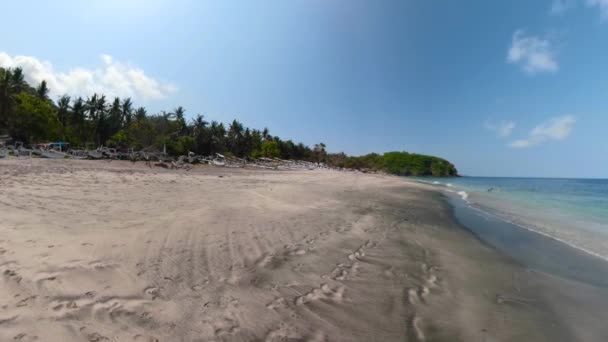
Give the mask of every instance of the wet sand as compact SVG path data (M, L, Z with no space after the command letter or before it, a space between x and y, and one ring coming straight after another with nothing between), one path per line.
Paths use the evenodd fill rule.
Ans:
M533 271L484 243L459 225L442 195L430 187L394 177L327 171L261 171L197 166L190 171L154 169L128 162L9 159L0 162L0 341L444 341L604 341L608 335L604 323L606 290L602 288Z

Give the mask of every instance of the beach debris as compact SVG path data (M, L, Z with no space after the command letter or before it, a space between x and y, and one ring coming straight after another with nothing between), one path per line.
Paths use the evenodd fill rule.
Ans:
M190 171L195 164L211 165L216 167L237 168L254 168L274 170L312 170L322 168L329 168L324 164L298 160L285 160L277 158L262 157L258 158L240 158L235 156L218 153L206 156L196 154L190 151L185 155L181 155L176 158L168 155L165 148L162 152L152 146L136 151L132 149L122 149L103 146L92 148L90 143L86 149L71 149L68 143L60 142L41 143L26 147L20 142L15 142L14 145L0 145L0 158L5 158L11 154L17 157L37 157L51 159L65 159L116 160L128 160L134 163L142 160L150 169L154 166L169 169Z

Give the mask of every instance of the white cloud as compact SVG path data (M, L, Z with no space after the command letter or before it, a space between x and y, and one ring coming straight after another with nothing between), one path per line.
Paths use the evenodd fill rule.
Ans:
M524 148L529 147L553 140L562 140L569 136L576 121L575 117L569 115L553 118L537 126L531 131L526 139L521 139L513 141L509 144L510 147L519 148Z
M552 5L551 3L550 13L556 15L560 15L567 11L571 9L575 6L575 0L553 0Z
M521 30L516 30L512 37L512 43L507 55L507 62L520 65L526 73L533 74L543 72L553 72L558 71L559 67L554 55L551 44L549 40L540 38L532 35L528 36Z
M67 71L57 71L50 62L40 60L31 56L10 56L6 53L0 51L0 67L21 67L28 83L35 86L43 80L47 81L51 97L55 97L65 94L76 96L86 96L96 93L102 93L108 96L131 97L135 99L148 100L161 99L178 90L175 86L170 83L159 81L145 74L143 70L135 66L116 61L109 55L101 54L101 65L93 69L78 67L73 68Z
M587 6L592 7L597 7L600 11L602 18L607 19L608 19L608 0L587 0Z
M485 128L496 133L499 137L504 138L510 136L512 132L516 125L515 122L511 121L502 121L498 123L485 122L484 125Z
M580 0L553 0L550 9L550 13L554 15L560 15L577 6ZM589 7L596 7L599 9L601 17L604 19L608 19L608 0L581 0L580 3L585 3Z

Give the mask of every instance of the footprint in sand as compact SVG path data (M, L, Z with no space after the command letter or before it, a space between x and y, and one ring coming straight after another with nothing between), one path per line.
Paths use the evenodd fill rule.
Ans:
M160 340L156 338L142 335L138 334L133 337L134 341L147 342L159 342Z
M28 334L22 333L19 334L13 337L13 340L15 340L19 341L24 339L27 335Z
M19 307L23 307L27 306L29 302L33 301L33 300L38 297L35 295L33 295L20 300L20 301L17 302L16 306Z
M421 303L425 303L425 300L424 300L429 293L429 289L424 286L420 286L422 287L413 288L409 288L407 292L407 294L408 302L412 305L417 305Z
M392 266L388 267L389 268L384 269L383 273L384 277L389 278L394 278L395 276L395 274Z
M144 289L144 293L152 298L153 300L159 297L160 295L160 289L156 287L151 286Z
M266 305L267 308L271 310L276 310L282 308L287 308L288 306L288 304L284 297L279 297L277 298Z
M266 335L264 342L272 342L293 341L299 341L303 340L303 336L299 334L296 328L288 325L282 324L277 328L269 331Z
M90 342L96 342L109 341L110 339L100 334L95 332L95 333L88 334L87 337L89 341Z
M332 274L332 278L336 280L345 280L349 272L343 269L337 269L335 273Z
M301 296L295 297L295 305L302 305L311 302L324 299L329 299L335 301L341 301L344 297L345 291L345 287L341 286L333 290L329 285L325 284L321 284L319 288L316 288Z
M38 284L41 284L43 282L47 282L45 281L51 282L56 280L58 278L55 276L48 276L50 277L43 278L37 281Z
M294 255L298 256L302 256L306 254L308 250L306 249L301 248L297 248L297 249L290 250L288 254L293 256Z
M350 272L346 269L351 269L351 265L339 264L330 272L330 274L329 275L325 274L321 276L324 280L329 278L335 280L341 281L346 280L349 273Z
M0 319L0 326L4 324L10 323L15 321L20 316L16 315L8 318ZM7 309L4 307L3 305L3 309Z
M412 333L409 335L411 336L411 340L416 341L423 341L425 340L425 336L423 331L421 327L421 319L415 315L411 318L411 319L409 323Z
M199 291L203 289L204 289L205 286L200 284L196 284L192 286L191 285L191 289L194 291Z
M232 335L237 333L240 331L240 327L237 321L231 318L226 317L222 319L212 323L212 325L214 328L214 335L219 336Z
M22 278L17 272L13 270L8 269L3 272L3 275L9 278L18 283L20 283L22 279Z
M275 268L279 266L281 262L281 260L275 256L275 254L270 253L264 255L255 263L256 267L263 268L267 268L271 269Z

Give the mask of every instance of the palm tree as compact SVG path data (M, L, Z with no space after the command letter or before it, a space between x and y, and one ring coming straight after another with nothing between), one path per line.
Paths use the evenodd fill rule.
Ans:
M192 132L193 136L197 136L198 135L203 131L204 131L206 127L208 124L208 122L204 120L204 115L198 114L196 118L193 120L192 125Z
M270 140L271 136L269 134L269 129L266 127L265 127L262 132L262 138L265 140Z
M100 96L96 104L96 108L97 120L94 122L96 143L98 145L105 143L105 134L107 127L107 106L105 94Z
M76 133L80 144L86 141L85 135L87 131L85 128L86 122L86 113L87 109L85 101L79 96L73 103L72 108L72 115L70 124L75 127Z
M124 127L129 127L131 124L133 113L133 106L132 102L130 98L123 99L121 111L122 113L122 122L124 123Z
M230 150L234 155L242 156L243 148L243 133L244 129L242 124L235 119L234 119L232 123L230 124L227 137Z
M216 121L212 121L210 126L211 144L210 153L219 153L225 151L225 143L226 131L225 127L223 123L219 123Z
M318 143L320 144L315 144L313 151L315 155L315 158L317 162L324 162L327 154L325 149L326 145L323 143Z
M167 112L163 110L159 113L158 117L160 117L161 118L160 123L160 132L163 137L168 133L169 122L174 116L175 118L175 114L171 112Z
M9 115L15 100L15 96L25 88L26 84L23 73L21 68L9 69L0 68L0 127L4 126L9 128L11 130L10 118Z
M252 151L253 142L252 141L252 134L250 129L246 128L243 134L242 143L242 151L241 149L242 156L246 157L250 155Z
M113 102L109 110L109 120L106 134L110 137L119 131L123 125L122 120L123 120L122 109L120 98L116 97Z
M99 145L102 143L101 139L100 132L105 124L106 120L106 100L105 95L97 96L99 95L95 94L86 100L86 107L89 114L89 118L92 122L92 131L96 144Z
M6 114L8 113L8 109L13 101L12 100L13 95L10 90L11 79L12 77L10 69L0 68L0 129L8 125L8 119Z
M44 100L48 99L49 89L45 80L42 80L41 82L36 89L36 95L40 98Z
M12 70L12 77L11 81L14 87L16 92L20 92L27 84L24 78L23 69L19 67L16 68Z
M135 118L137 121L141 121L147 118L147 112L145 108L143 107L139 107L135 112Z
M192 122L190 130L193 137L195 141L195 149L197 153L206 155L210 153L211 147L211 142L209 133L206 127L208 124L208 122L204 120L204 115L198 114L196 118Z
M57 104L57 110L58 118L62 125L64 129L68 124L69 113L70 105L70 96L66 95L63 95L58 99Z
M254 128L251 132L250 144L251 144L250 148L251 150L250 152L256 151L260 151L261 150L262 136L262 132Z
M88 98L87 99L85 104L86 110L88 113L88 118L93 121L96 119L96 106L98 99L98 98L97 94L93 94L93 96Z
M181 106L177 106L179 107L175 108L172 114L176 119L179 125L178 130L181 134L185 131L187 127L185 119L185 109Z

